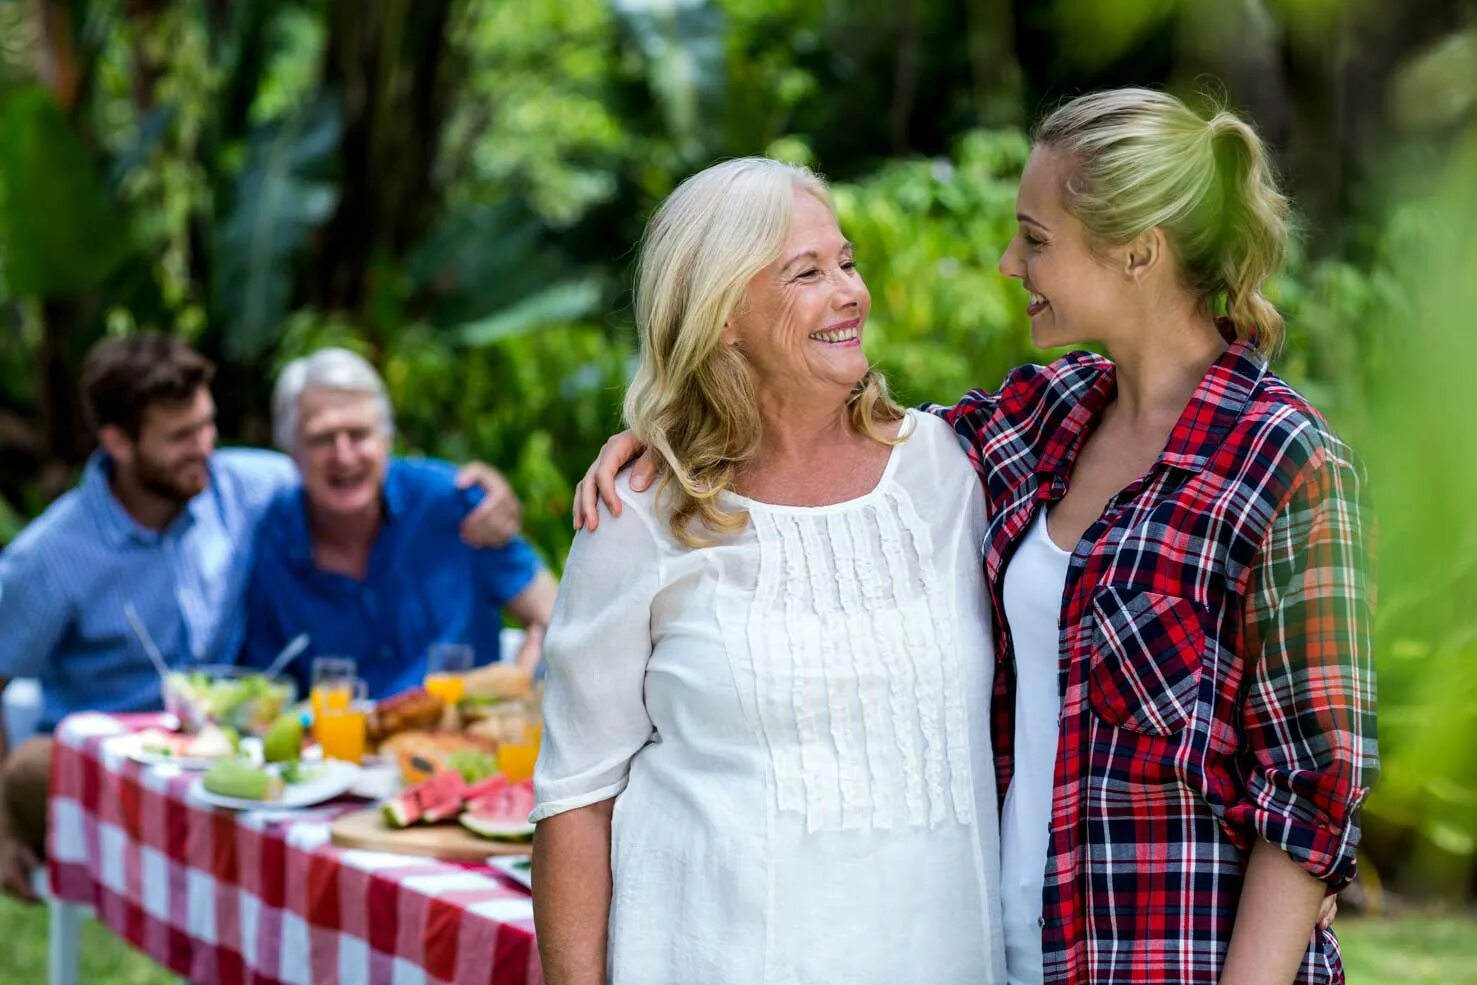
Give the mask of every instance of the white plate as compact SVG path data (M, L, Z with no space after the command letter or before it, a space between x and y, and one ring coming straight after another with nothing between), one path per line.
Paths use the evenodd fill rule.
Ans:
M402 791L403 783L399 768L396 764L377 761L367 756L351 791L356 796L375 801L382 801L398 795Z
M532 872L530 856L501 855L488 856L487 864L508 876L519 884L532 891Z
M328 760L318 764L304 764L303 769L311 772L311 776L303 782L287 784L281 797L277 800L265 801L226 797L205 790L202 778L196 779L190 791L192 797L202 803L234 810L291 809L311 806L328 801L343 794L353 786L359 774L359 767L353 764L335 760Z
M187 771L201 771L209 769L220 757L196 757L170 754L147 748L145 744L147 737L144 733L134 733L116 737L108 741L114 750L134 761L147 766L168 766Z

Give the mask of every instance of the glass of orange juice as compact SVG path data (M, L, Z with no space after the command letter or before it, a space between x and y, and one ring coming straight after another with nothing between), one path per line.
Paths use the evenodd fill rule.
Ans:
M499 715L497 759L499 771L508 779L515 782L530 778L533 774L541 743L543 723L539 702L535 700L507 702L500 710Z
M363 679L355 677L327 679L314 689L315 695L321 687L323 697L321 716L314 719L317 735L324 757L355 763L362 761L366 746L367 722L370 706L367 696L367 684Z
M350 694L342 688L332 687L337 682L356 679L357 665L353 658L326 656L314 659L311 670L312 676L312 687L310 693L310 700L313 713L313 736L322 744L318 724L322 719L331 702L350 701Z
M424 679L424 686L427 692L442 699L449 706L457 704L464 695L464 675L473 667L474 651L472 647L464 644L442 643L432 645L428 650L426 675Z

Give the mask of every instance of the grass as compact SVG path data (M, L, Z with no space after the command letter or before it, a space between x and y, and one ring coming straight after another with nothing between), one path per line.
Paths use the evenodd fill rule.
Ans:
M43 985L47 980L47 910L41 906L27 906L0 895L0 981L8 985ZM79 982L95 985L178 985L180 979L135 950L94 920L84 922L81 951Z
M1477 985L1477 913L1406 913L1395 918L1367 919L1340 916L1337 922L1349 985ZM0 982L11 985L46 982L46 911L39 907L25 907L0 896L0 932L5 942L0 948ZM90 921L84 926L80 981L100 985L175 985L179 980L132 949L99 924Z
M1348 982L1352 985L1477 985L1477 914L1407 912L1397 917L1370 919L1338 917L1335 925L1341 944Z

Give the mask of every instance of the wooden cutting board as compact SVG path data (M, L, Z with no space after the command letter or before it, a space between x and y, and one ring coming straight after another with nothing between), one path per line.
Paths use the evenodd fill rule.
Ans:
M490 855L530 855L532 844L499 842L478 837L454 821L395 830L387 826L378 807L343 814L330 825L333 844L346 848L397 853L463 862L482 862Z

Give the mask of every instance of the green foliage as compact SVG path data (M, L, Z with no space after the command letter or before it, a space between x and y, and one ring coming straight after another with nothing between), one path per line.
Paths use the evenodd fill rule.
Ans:
M231 341L231 354L247 361L268 351L292 301L294 264L314 230L330 217L339 196L330 175L342 132L337 102L322 98L278 120L258 126L250 138L244 163L216 232L214 316Z
M873 295L873 313L868 326L868 352L889 375L896 393L907 402L952 402L968 389L997 387L1006 370L1020 363L1048 358L1030 345L1024 290L997 271L998 258L1013 234L1016 184L1030 148L1019 130L976 131L962 136L954 158L892 162L858 182L838 185L834 192L843 228L856 245L858 262Z
M54 297L84 291L97 285L117 267L128 247L127 227L87 152L53 97L41 88L27 87L9 91L0 102L0 247L7 287L13 296Z
M1367 330L1378 342L1367 345L1358 362L1369 381L1357 412L1349 412L1349 433L1366 458L1381 526L1379 564L1382 599L1378 627L1384 781L1368 807L1372 836L1393 842L1409 832L1415 835L1411 876L1421 888L1455 894L1469 892L1477 865L1477 762L1471 755L1477 731L1477 610L1477 514L1477 430L1471 426L1470 393L1472 368L1477 366L1477 339L1470 330L1470 314L1477 302L1477 233L1471 223L1477 199L1470 176L1477 172L1477 128L1472 128L1432 180L1429 196L1398 209L1385 228L1382 263L1401 290L1385 290L1371 307Z
M1227 31L1255 29L1306 51L1335 23L1376 9L1346 0L1287 0L1251 7L1145 0L1116 5L774 0L574 0L528 4L449 0L446 30L377 34L362 21L364 57L345 57L329 19L358 9L342 0L143 4L74 0L77 103L65 109L32 76L48 36L23 5L0 3L0 491L0 544L38 510L74 461L66 435L40 433L85 347L103 333L158 328L185 333L221 361L219 398L229 439L262 434L269 383L285 360L330 343L352 346L382 368L398 412L399 450L503 467L524 500L528 535L557 568L569 547L569 491L618 418L636 347L630 325L629 266L645 217L685 175L716 158L765 152L824 170L874 299L866 347L904 402L951 401L971 387L994 387L1012 365L1054 357L1031 347L1022 290L995 267L1013 231L1015 183L1029 148L1017 122L1051 99L1173 43L1223 50ZM1476 687L1469 669L1477 658L1477 433L1463 404L1477 352L1466 321L1477 302L1473 147L1452 156L1442 134L1472 120L1475 37L1470 28L1439 38L1394 81L1391 112L1423 133L1398 145L1401 156L1332 235L1312 240L1271 288L1290 325L1279 367L1365 456L1381 527L1378 647L1384 780L1366 810L1373 868L1458 893L1477 859ZM435 62L437 85L425 100L397 101L398 72ZM366 145L391 154L370 180L346 164ZM1053 57L1017 58L1019 39L1045 30ZM422 186L400 187L405 163L433 160ZM1199 87L1194 73L1148 78L1134 68L1132 81ZM1295 93L1298 140L1316 93ZM1304 172L1324 153L1287 155Z
M442 167L451 182L450 195L458 203L495 201L509 194L526 195L535 212L557 226L568 226L618 193L619 161L633 151L633 135L614 110L609 91L620 70L610 5L602 0L570 0L556 4L464 4L452 37L468 68L465 86L457 94L442 150Z

